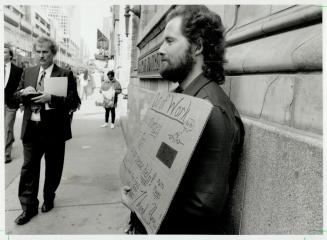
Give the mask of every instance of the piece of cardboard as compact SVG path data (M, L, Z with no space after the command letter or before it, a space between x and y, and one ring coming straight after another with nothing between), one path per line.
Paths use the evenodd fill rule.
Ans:
M44 92L48 93L52 95L61 96L66 97L67 96L68 78L66 77L51 77L49 78L45 77L44 80Z
M122 163L120 169L120 175L124 184L130 186L131 190L129 194L132 209L134 210L149 234L155 234L158 230L163 219L168 209L194 150L203 130L212 109L212 104L208 101L182 94L166 92L158 92L154 98L153 102L147 111L131 146L128 150Z

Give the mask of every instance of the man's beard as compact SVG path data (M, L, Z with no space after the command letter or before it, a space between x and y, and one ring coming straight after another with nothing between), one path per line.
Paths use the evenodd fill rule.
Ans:
M190 46L185 52L185 54L179 57L174 65L173 66L169 58L166 61L167 66L164 69L161 65L159 72L162 77L167 80L175 83L178 82L180 83L184 81L193 67L194 65L194 61L191 48Z

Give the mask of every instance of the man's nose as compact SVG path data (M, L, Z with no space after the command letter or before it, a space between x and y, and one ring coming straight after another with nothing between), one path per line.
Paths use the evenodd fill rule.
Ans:
M162 57L165 53L165 46L164 45L166 44L162 43L158 51L158 55L160 55Z

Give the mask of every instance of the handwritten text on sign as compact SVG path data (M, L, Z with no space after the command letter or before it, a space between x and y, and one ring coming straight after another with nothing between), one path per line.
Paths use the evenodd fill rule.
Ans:
M182 94L164 92L158 92L155 96L152 105L148 109L130 148L127 153L121 166L120 172L123 183L131 187L130 195L131 201L131 206L145 227L148 233L156 233L167 211L194 150L211 111L212 105L207 101Z

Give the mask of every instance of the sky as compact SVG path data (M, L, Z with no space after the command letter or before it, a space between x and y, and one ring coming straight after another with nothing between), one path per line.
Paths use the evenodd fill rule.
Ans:
M90 51L91 57L96 51L96 44L97 28L102 29L103 22L103 18L108 16L109 12L109 8L110 6L109 4L103 5L96 4L98 5L81 5L80 8L81 23L80 26L81 38L83 38L87 45Z

